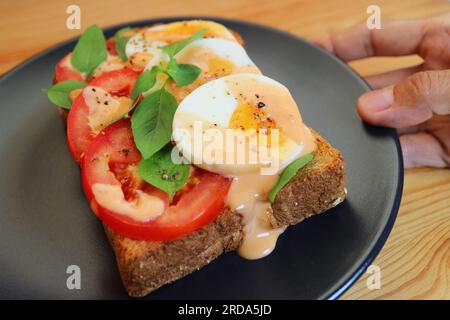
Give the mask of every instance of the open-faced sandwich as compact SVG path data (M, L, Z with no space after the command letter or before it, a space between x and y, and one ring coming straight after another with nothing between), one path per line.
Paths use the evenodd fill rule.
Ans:
M242 258L257 259L272 253L279 235L289 226L332 207L344 200L344 162L341 154L316 132L303 123L297 104L285 86L263 75L244 50L242 37L220 24L210 21L191 20L139 28L123 28L107 41L97 25L87 28L72 51L57 64L54 84L46 89L49 99L57 105L67 125L67 143L72 156L80 165L84 191L93 211L102 222L116 257L119 270L126 289L131 296L143 296L206 265L224 252L235 250Z

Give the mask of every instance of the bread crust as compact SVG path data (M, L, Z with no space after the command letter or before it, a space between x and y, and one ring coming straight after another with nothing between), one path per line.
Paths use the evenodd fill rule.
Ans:
M317 147L313 159L303 168L298 173L277 195L273 204L272 203L273 212L271 216L271 222L274 227L279 227L297 224L307 218L320 213L324 212L342 202L345 198L345 171L344 160L340 152L329 144L326 140L313 130L313 133Z
M105 226L105 230L111 245L115 253L117 263L123 283L129 295L135 297L142 297L164 285L183 277L206 265L223 253L236 250L242 241L243 237L243 229L242 216L225 208L215 221L204 227L192 233L175 240L166 242L135 240L121 236Z

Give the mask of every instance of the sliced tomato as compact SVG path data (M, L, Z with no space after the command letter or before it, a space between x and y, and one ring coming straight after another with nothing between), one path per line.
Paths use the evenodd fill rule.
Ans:
M137 78L139 73L133 70L126 68L123 69L110 71L103 74L97 78L93 79L88 85L94 86L98 86L107 91L114 96L130 96L132 89Z
M93 139L97 135L98 131L92 128L89 121L90 117L98 117L100 114L100 121L103 113L109 106L105 105L96 106L95 115L86 102L84 92L93 88L90 86L99 87L106 91L114 97L129 97L134 84L139 74L129 69L122 69L104 73L103 75L91 81L87 87L77 97L74 101L69 112L67 120L67 142L71 153L74 159L79 163L89 144ZM103 124L106 126L108 121Z
M55 74L54 83L56 83L68 80L76 80L83 81L85 80L85 76L79 72L72 66L70 61L71 53L67 54L60 62L59 61L55 68Z
M119 234L135 239L162 241L172 240L192 232L212 222L223 208L225 199L231 183L231 179L199 169L193 170L189 181L183 189L175 196L176 201L169 205L167 194L150 185L141 179L136 169L141 158L133 140L130 122L127 118L113 124L107 128L92 141L83 159L82 168L83 188L94 212L106 225ZM97 201L92 188L97 183L112 185L120 185L125 199L132 202L138 192L155 195L164 201L166 207L164 213L153 220L144 222L136 220L129 216L101 206Z
M110 38L106 41L106 45L108 53L112 55L117 56L117 51L116 51L114 38Z

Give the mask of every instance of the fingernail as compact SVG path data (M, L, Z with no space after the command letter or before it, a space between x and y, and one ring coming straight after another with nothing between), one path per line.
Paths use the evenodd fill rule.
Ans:
M358 106L366 112L377 112L385 110L389 108L393 101L393 92L392 87L389 87L381 89L375 90L363 94L358 100Z

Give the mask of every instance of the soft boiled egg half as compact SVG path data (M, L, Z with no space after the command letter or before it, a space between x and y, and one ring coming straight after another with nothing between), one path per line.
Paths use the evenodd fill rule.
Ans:
M178 64L191 64L201 68L201 73L195 83L187 87L173 86L169 85L168 88L176 98L180 101L195 88L209 81L232 74L239 73L255 73L260 74L260 71L249 57L243 47L237 42L229 31L222 25L206 21L191 21L185 23L189 30L189 34L201 26L210 27L205 35L210 34L211 38L203 38L195 41L179 52L175 57ZM172 31L171 25L159 25L137 34L129 40L126 46L126 53L130 60L135 59L138 54L140 58L133 65L139 65L141 60L147 70L158 64L167 64L169 59L167 55L160 49L169 42L162 34L157 33L156 38L149 30L156 28L162 32L168 27ZM154 87L147 91L144 95L148 95L163 85L167 79L167 75L160 73ZM176 23L178 30L180 30L186 25L183 23ZM169 40L174 34L169 33ZM191 24L194 24L195 28L190 28ZM180 34L184 35L184 33L180 31Z
M205 38L221 38L236 42L237 40L231 31L223 25L213 21L203 20L190 20L186 21L181 21L157 25L150 27L144 30L144 36L149 39L171 43L191 36L200 30L207 30L205 34Z
M158 25L143 29L130 38L126 46L125 51L129 61L135 66L148 69L161 62L165 57L160 48L175 41L181 40L193 36L198 30L206 30L204 37L210 39L222 39L238 44L238 42L231 32L224 26L213 21L195 20L191 20Z
M310 130L303 123L298 107L288 89L278 82L260 74L242 73L220 78L204 84L196 89L183 100L176 111L173 122L173 139L176 143L177 147L190 162L206 170L230 176L265 169L261 174L278 174L290 163L297 158L313 151L315 147Z

